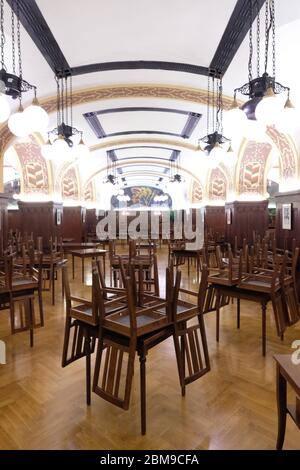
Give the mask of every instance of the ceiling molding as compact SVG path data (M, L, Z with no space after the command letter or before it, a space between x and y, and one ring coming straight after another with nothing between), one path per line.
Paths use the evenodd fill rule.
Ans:
M97 111L84 113L83 115L89 125L98 139L135 134L149 134L166 135L176 137L180 137L186 139L190 138L195 128L202 116L201 114L184 110L162 107L119 107L117 108L113 108ZM182 130L176 133L164 131L145 129L141 130L123 131L110 133L106 133L100 121L99 116L110 114L122 113L123 112L155 112L179 114L187 116L186 122Z
M158 70L164 70L188 73L200 75L208 76L210 70L206 67L197 65L182 63L162 61L155 61L135 60L130 61L119 61L100 63L91 64L80 66L75 67L71 67L70 71L73 76L99 72L118 70L145 69Z
M209 68L214 71L223 76L234 58L239 48L246 36L250 28L250 6L251 4L249 0L238 0L216 51ZM257 5L253 14L253 22L257 15L257 9L260 10L266 0L256 0L255 4Z
M84 88L73 92L73 106L83 105L82 104L104 100L127 98L152 98L167 99L188 102L205 105L207 104L207 90L169 85L157 84L129 84L127 85L122 84L107 87L103 86L88 88ZM15 138L11 133L6 122L0 126L0 154L2 154ZM52 96L44 99L39 99L40 103L48 113L52 113L56 112L57 102L57 95ZM223 95L223 104L224 110L228 110L232 106L233 98ZM140 142L148 142L142 139Z
M178 148L181 149L190 150L194 151L198 150L198 146L192 144L182 140L174 140L158 138L140 138L132 137L134 138L116 140L101 142L95 145L89 147L91 152L99 150L106 150L118 148L119 149L125 148L132 145L134 147L137 145L144 145L145 146L151 144L155 145L158 148L163 147L170 146L174 149Z
M63 53L53 35L35 0L18 0L20 16L20 21L27 32L55 74L62 70L68 70L70 67ZM6 0L10 7L17 13L17 2L13 0Z

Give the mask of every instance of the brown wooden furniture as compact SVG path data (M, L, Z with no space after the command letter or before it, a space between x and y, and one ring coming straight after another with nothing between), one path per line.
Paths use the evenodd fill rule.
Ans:
M69 251L72 256L72 266L73 280L75 276L75 257L77 257L81 259L82 271L82 282L84 283L85 272L84 269L84 262L86 258L96 259L100 257L102 258L103 266L104 278L105 276L105 264L106 250L92 248L90 249L82 249Z
M77 242L83 242L85 237L85 219L86 209L80 206L76 206L72 207L64 206L63 211L62 236L64 238L73 238Z
M286 428L286 418L288 413L300 430L300 368L299 364L293 364L291 355L273 355L276 362L276 382L277 398L278 420L278 433L276 446L277 450L281 450L283 446ZM296 403L292 405L287 405L287 382L296 394Z
M57 212L61 211L62 214L63 207L61 203L50 202L29 202L19 201L18 203L20 212L21 232L33 233L33 238L35 241L38 237L42 237L43 243L43 250L49 250L50 238L54 239L56 237L59 239L62 235L62 227L63 219L60 224L57 224Z
M0 256L2 256L4 251L5 250L7 246L8 228L8 215L7 206L9 201L8 197L4 194L0 193Z
M230 223L226 223L226 241L230 243L233 247L235 236L237 237L238 248L241 248L244 238L249 245L253 243L253 232L254 230L263 237L268 227L268 201L257 201L253 202L247 201L236 201L225 204L225 212L227 216L230 210ZM229 221L229 216L225 218Z
M99 315L99 300L97 296L97 284L99 281L99 270L101 273L100 262L97 267L93 261L92 268L92 295L91 300L71 295L69 283L67 267L65 265L62 270L64 288L66 300L66 315L64 339L62 358L62 368L83 357L86 357L86 397L87 405L91 404L91 355L94 351L95 347L95 343L98 335ZM109 298L109 305L106 304L107 314L118 310L124 308L124 303L120 302L125 298L115 295L113 299ZM108 303L107 296L107 291L105 291L105 303Z

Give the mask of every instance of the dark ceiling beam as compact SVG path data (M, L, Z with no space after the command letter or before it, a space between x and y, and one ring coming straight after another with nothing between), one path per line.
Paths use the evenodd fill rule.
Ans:
M144 69L165 70L189 73L207 76L210 70L206 67L190 64L173 62L157 61L152 61L136 60L134 61L121 61L101 63L90 64L76 67L71 67L71 73L73 76L91 73L95 72L99 72L117 70Z
M47 62L54 73L56 74L63 70L64 71L69 70L69 65L64 55L54 37L50 29L35 0L19 0L20 21L27 32ZM17 2L12 0L6 0L10 7L17 13Z
M209 68L220 76L224 75L236 54L239 48L246 36L250 28L250 23L249 19L251 14L250 7L251 3L250 0L238 0L216 51ZM253 0L254 9L253 14L253 22L257 15L257 11L259 11L265 2L265 0Z

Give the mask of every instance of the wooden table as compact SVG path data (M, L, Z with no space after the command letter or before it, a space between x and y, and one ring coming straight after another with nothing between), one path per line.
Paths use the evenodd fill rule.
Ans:
M176 260L176 258L187 258L188 260L188 276L190 273L190 258L192 259L196 259L196 263L197 279L199 279L201 254L204 253L202 249L195 250L184 248L180 248L182 249L173 249L172 254Z
M99 243L89 242L67 242L62 244L62 248L65 254L66 253L71 253L72 250L89 249L96 249L99 245Z
M294 364L292 360L292 355L273 355L276 362L277 382L277 398L278 420L278 429L277 442L276 446L277 450L281 450L283 446L285 436L286 424L286 417L288 413L300 430L300 364ZM287 405L287 383L289 383L297 395L296 401L296 405Z
M104 279L105 277L105 256L107 251L106 250L91 248L93 249L85 249L73 250L69 253L72 255L72 268L73 280L75 277L74 260L75 256L81 258L82 266L82 282L84 282L84 262L85 258L89 258L96 259L99 257L102 257L103 265L103 269Z
M220 310L220 300L222 296L226 296L232 298L237 298L237 327L240 328L240 300L246 300L255 302L261 304L262 314L262 355L265 356L266 354L266 312L267 304L271 299L269 294L256 291L252 291L247 289L242 289L235 286L227 286L219 284L213 283L212 286L215 290L216 294L216 339L218 343L219 341Z

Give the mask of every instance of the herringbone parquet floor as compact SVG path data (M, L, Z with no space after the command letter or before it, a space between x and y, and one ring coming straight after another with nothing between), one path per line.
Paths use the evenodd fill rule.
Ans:
M172 338L152 350L147 358L147 411L148 423L147 436L141 437L140 432L139 366L136 361L133 393L129 411L120 410L92 393L92 405L88 408L85 403L85 365L83 359L63 369L60 366L64 325L64 306L58 289L55 307L51 306L49 293L45 293L44 300L46 315L46 326L35 331L35 346L30 350L28 332L10 336L7 310L0 312L0 338L7 344L7 365L0 365L0 449L274 449L277 431L277 418L276 409L274 353L292 353L291 343L300 337L300 326L290 328L283 343L277 338L270 308L268 318L267 358L261 357L261 319L259 306L242 301L241 316L241 329L237 331L235 323L235 304L223 309L221 320L221 336L219 345L215 340L215 313L209 314L205 317L212 371L188 387L186 397L182 398L180 393ZM285 449L300 449L300 432L288 417ZM79 263L76 280L72 282L72 292L80 295L89 295L90 287L81 285L80 267ZM188 279L184 269L184 287L197 288L193 275ZM162 276L166 257L164 252L159 255L160 268ZM86 284L90 283L90 272L86 268Z

